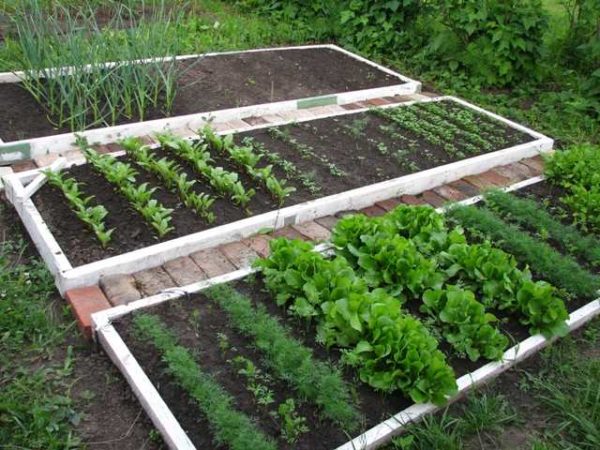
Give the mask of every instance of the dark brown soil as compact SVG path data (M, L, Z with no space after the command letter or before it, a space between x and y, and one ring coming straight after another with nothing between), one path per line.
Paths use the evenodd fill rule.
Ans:
M179 89L171 115L175 116L287 100L299 99L322 95L400 84L402 81L365 63L356 60L340 52L328 49L295 49L293 50L267 51L206 57L200 60L182 62L183 75L179 83ZM0 136L5 142L62 133L72 131L64 128L55 129L47 119L45 112L19 84L7 83L0 85ZM164 110L149 111L146 121L165 117ZM132 122L136 120L121 120L119 124Z
M287 178L290 185L295 186L298 190L286 200L284 206L289 206L319 197L330 195L426 169L457 160L442 148L430 144L397 125L396 130L411 147L399 147L398 139L382 132L379 127L391 123L370 113L358 113L340 117L322 119L281 127L302 146L312 149L314 155L306 157L299 152L298 147L272 137L268 129L255 130L235 136L238 143L248 137L262 143L269 151L278 153L287 160L294 163L303 174L309 174L320 189L318 194L311 193L295 175L288 176L278 167L274 172L279 179ZM113 187L87 165L70 168L70 175L83 183L86 194L95 196L95 201L108 209L107 229L114 228L113 239L107 249L103 249L93 235L70 209L59 190L47 185L34 195L33 200L63 251L74 266L77 266L151 245L161 241L138 213L132 210L125 199L114 191ZM176 229L165 236L164 241L246 218L248 213L225 198L217 200L213 209L218 219L212 224L208 224L189 209L184 208L176 195L161 188L154 194L165 206L174 209L172 223ZM253 215L278 209L277 205L266 190L242 173L240 178L246 188L254 187L257 192L249 207ZM190 165L165 152L164 154L177 160L191 179L197 179L197 192L215 193L205 180L197 177ZM529 136L521 134L499 124L505 132L507 146L531 140ZM140 174L138 180L154 186L163 185L157 178L136 166ZM216 165L239 173L239 169L213 151L212 155ZM359 134L353 134L357 121L365 122L364 128ZM404 156L397 158L393 154L398 150L405 151ZM389 150L385 154L377 149L382 145ZM454 142L460 150L461 142Z

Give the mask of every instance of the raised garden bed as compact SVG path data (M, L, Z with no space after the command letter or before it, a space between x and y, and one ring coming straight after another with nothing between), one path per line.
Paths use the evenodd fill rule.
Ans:
M200 370L229 397L233 408L247 417L254 427L255 448L375 448L400 433L405 425L440 407L430 402L444 395L451 401L543 348L558 335L577 328L600 313L600 302L597 298L600 278L587 271L589 292L570 292L559 277L551 281L555 289L540 280L549 260L558 273L568 254L556 253L555 258L537 263L518 252L516 266L506 253L480 245L475 234L466 243L452 234L453 223L469 215L452 212L444 227L448 241L436 233L440 222L422 208L411 208L395 216L394 222L401 232L393 238L383 236L393 230L370 228L378 219L347 219L332 233L337 255L349 255L334 265L329 258L298 245L280 244L258 275L249 276L250 268L96 314L93 318L100 342L129 381L134 391L171 448L203 448L212 445L216 436L225 438L224 448L239 448L231 434L222 434L219 425L223 416L208 416L201 397L195 398L185 379ZM364 305L392 304L417 318L434 340L457 379L455 388L448 386L438 362L428 361L410 385L411 372L392 343L390 355L380 357L375 368L369 363L388 321L403 320L389 310L383 322L369 320L376 311L366 306L354 319L352 305L361 290L354 287L344 295L342 286L351 279L346 271L351 270L371 288L384 289L393 299L371 296ZM317 366L321 361L340 368L338 381L353 395L343 396L338 389L324 399L311 391L301 396L295 367ZM383 260L375 257L375 267L363 259L378 239L393 239L404 242L404 247L387 243L384 248L409 265L406 245L427 256L427 261L404 269L400 277L388 264L389 278L377 274ZM470 325L457 331L448 308L437 312L434 292L440 290L477 293L470 301L463 295L451 301L465 303L458 323ZM279 338L280 328L311 352L311 359L303 365L275 357L283 353L272 341ZM299 434L294 442L288 442L291 433L277 408L292 397L297 421ZM485 322L505 339L491 338L491 331L476 333L474 303L501 320ZM421 270L433 261L444 275L441 285L428 288L427 276L418 280L405 271ZM301 285L330 271L344 274L330 285L316 283L316 297ZM380 236L347 254L358 225L364 236ZM360 419L345 420L352 415L342 413L348 405L357 409ZM493 291L488 286L497 279L512 280ZM303 254L317 265L311 276ZM529 234L535 246L548 246L534 234ZM403 346L414 342L415 334L402 336ZM248 376L248 360L252 363L259 376ZM422 348L418 357L441 355ZM389 390L390 382L396 388L384 395L370 386ZM493 200L490 196L478 211L486 211ZM530 266L535 281L529 281L525 264ZM486 222L465 223L469 230ZM194 369L185 375L181 369L192 364ZM430 367L438 367L435 379L428 371ZM354 351L351 359L339 350ZM344 307L335 299L349 299ZM325 408L333 401L339 408ZM337 285L343 291L327 291ZM359 436L347 443L347 435ZM382 333L370 334L373 326ZM318 385L319 374L310 381ZM293 278L298 276L304 277L299 284ZM549 215L546 220L561 221ZM318 309L313 315L310 304ZM572 277L584 276L574 271ZM331 344L328 351L322 342Z
M39 176L39 170L6 177L8 197L17 208L46 262L54 272L61 290L93 283L103 274L140 270L170 259L253 234L264 228L277 228L346 210L363 208L379 201L405 194L412 194L552 149L551 139L453 98L441 98L434 101L350 112L326 118L307 120L275 126L256 126L253 131L235 134L225 149L218 150L224 141L216 136L206 149L212 159L208 168L198 166L188 141L162 135L162 144L146 148L148 155L139 155L134 144L118 162L108 158L110 165L126 162L136 171L131 188L148 183L147 190L158 188L150 196L169 212L159 228L120 185L110 181L97 164L74 166L63 173L64 178L74 178L79 184L81 197L94 196L90 206L106 207L107 216L102 222L105 231L115 229L106 244L90 231L89 224L77 218L74 207L54 184L46 184L30 199L26 194L40 187L25 188L26 183ZM190 207L180 185L165 189L166 175L155 164L163 156L176 165L174 173L196 183L191 190L197 195L208 195L215 202L203 210ZM237 186L219 187L212 170L220 167L238 176ZM249 149L251 154L263 157L252 169L241 163L240 149ZM273 166L269 177L279 186L275 190L259 172L267 165ZM238 187L248 198L241 200L234 192ZM286 187L296 188L293 192L284 191ZM152 165L140 159L151 158Z
M107 143L121 135L142 135L161 130L167 125L172 129L189 127L198 128L208 116L217 121L224 121L257 115L330 104L341 104L387 96L412 94L419 91L421 84L333 45L315 45L196 55L187 55L176 57L185 72L178 81L179 87L171 115L168 119L160 110L149 110L144 122L134 122L121 119L115 126L90 130L84 133L92 142ZM29 158L48 152L63 152L74 147L74 136L69 129L53 127L40 107L19 84L22 73L0 73L0 102L5 106L0 113L0 162Z

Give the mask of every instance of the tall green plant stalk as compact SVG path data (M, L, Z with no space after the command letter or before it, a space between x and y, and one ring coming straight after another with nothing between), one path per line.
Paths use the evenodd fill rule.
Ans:
M181 75L193 65L183 70L174 57L180 52L180 44L174 31L181 16L159 2L153 4L153 12L136 17L135 12L125 5L117 3L112 5L112 19L104 26L99 23L92 4L87 1L75 12L61 4L53 5L52 9L45 8L42 0L25 0L13 16L16 45L20 53L19 64L24 74L21 84L45 111L50 122L57 127L77 131L96 126L114 125L123 119L146 120L151 110L158 110L167 115L172 111ZM154 57L161 58L141 64L140 60ZM105 65L112 61L116 64Z

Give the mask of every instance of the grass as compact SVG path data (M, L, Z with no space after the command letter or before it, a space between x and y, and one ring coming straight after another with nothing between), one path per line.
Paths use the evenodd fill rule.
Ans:
M0 448L27 448L66 449L79 447L79 440L74 433L72 425L80 420L69 394L69 387L72 382L73 357L69 346L64 357L54 355L65 351L65 340L71 329L71 325L62 321L60 310L56 308L52 277L40 260L28 258L25 241L7 241L2 232L0 246ZM0 203L0 217L6 213Z

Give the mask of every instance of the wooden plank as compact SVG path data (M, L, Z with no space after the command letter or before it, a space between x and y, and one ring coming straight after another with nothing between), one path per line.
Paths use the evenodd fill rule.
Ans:
M23 199L29 199L34 194L46 183L47 179L46 175L41 171L38 176L31 181L24 189L23 195ZM50 170L54 172L59 171L65 166L67 161L66 158L61 157L56 160L48 167L42 170Z
M135 358L112 325L105 325L98 328L98 340L110 358L124 376L135 395L170 449L179 450L195 450L195 447L154 386Z

